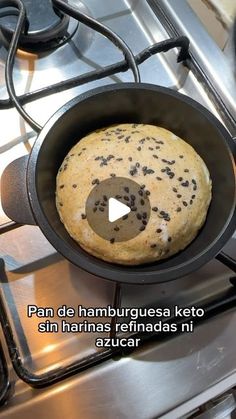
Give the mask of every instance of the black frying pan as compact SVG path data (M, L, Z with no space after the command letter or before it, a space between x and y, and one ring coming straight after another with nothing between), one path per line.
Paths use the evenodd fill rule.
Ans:
M169 281L190 273L217 255L236 229L236 185L234 160L236 155L234 143L223 126L210 112L193 100L169 89L148 84L129 83L103 87L88 92L74 99L62 107L45 125L37 139L30 155L19 159L9 165L2 176L2 199L3 209L9 217L20 223L38 225L52 245L67 259L89 272L108 279L126 283L155 283ZM98 128L121 122L144 123L158 125L168 129L189 142L205 161L210 172L213 184L213 196L206 222L196 239L184 250L172 257L163 261L141 266L127 267L104 262L86 253L68 234L60 220L55 205L56 174L62 161L69 150L81 137Z

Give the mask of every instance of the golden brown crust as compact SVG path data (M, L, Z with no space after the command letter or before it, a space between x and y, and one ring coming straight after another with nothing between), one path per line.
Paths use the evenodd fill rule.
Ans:
M99 258L110 262L128 265L136 265L159 260L170 256L185 248L196 236L205 220L211 199L211 181L207 167L201 158L190 145L166 129L150 125L138 124L120 124L95 131L79 141L70 151L63 162L57 176L56 204L61 219L70 235L88 252ZM150 199L151 207L161 209L169 214L170 220L161 219L159 212L151 211L151 216L145 230L136 237L125 242L111 243L98 236L90 227L87 221L84 217L86 200L97 178L101 181L109 178L111 174L122 177L129 178L140 184L145 184L147 189L151 192ZM136 162L140 164L139 168L135 169Z

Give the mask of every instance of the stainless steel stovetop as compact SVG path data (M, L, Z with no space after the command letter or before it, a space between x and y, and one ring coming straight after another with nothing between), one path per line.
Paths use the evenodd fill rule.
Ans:
M17 377L13 370L5 347L10 373L11 387L7 404L0 408L0 419L44 418L132 418L148 419L157 417L170 418L186 417L200 405L236 385L235 329L236 319L236 310L232 309L198 325L193 334L183 334L158 342L149 342L128 356L111 358L98 365L77 374L45 389L33 389ZM83 333L79 334L37 334L37 319L28 319L26 315L27 304L57 307L63 304L74 307L80 304L85 306L102 307L112 304L115 288L113 283L92 276L71 265L57 254L37 227L23 226L0 235L0 250L6 265L8 280L2 278L2 288L9 310L12 325L25 367L36 374L62 367L75 360L98 353L94 343L96 335ZM136 54L150 45L176 35L187 35L191 43L190 50L195 66L191 69L176 61L177 49L152 57L140 66L142 81L169 87L190 96L212 111L227 127L231 135L235 137L236 101L235 80L232 69L223 53L209 36L185 0L174 1L170 0L104 0L100 1L86 0L86 2L74 1L82 10L103 22L119 34ZM37 55L19 51L15 65L14 80L18 95L104 66L123 59L121 54L107 39L81 24L77 32L68 43L56 50ZM203 303L206 299L228 290L234 273L218 261L214 260L194 274L170 283L152 286L122 286L122 306L127 307L151 306L156 307L179 305L186 306ZM1 137L0 142L0 172L12 159L30 152L35 135L13 109L0 110ZM131 72L127 72L71 89L28 104L25 109L42 125L63 104L77 95L89 89L106 84L133 80ZM7 52L0 39L0 99L7 99L4 77L4 71ZM223 250L232 257L236 258L236 234ZM0 211L0 221L2 225L10 221Z

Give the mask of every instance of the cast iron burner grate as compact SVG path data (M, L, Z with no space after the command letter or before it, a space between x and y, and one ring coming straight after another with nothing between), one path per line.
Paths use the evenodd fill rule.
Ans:
M24 363L21 358L20 351L15 338L10 319L7 313L6 303L4 299L2 287L1 287L0 296L0 321L7 346L8 352L14 369L18 377L29 385L35 388L39 388L46 387L101 363L115 356L124 356L129 354L136 349L116 347L102 350L95 354L90 355L69 364L63 367L58 367L46 373L40 374L36 374L25 367ZM235 306L236 302L236 276L228 278L231 285L226 291L220 293L215 297L208 300L203 304L199 305L204 310L205 316L200 318L193 317L183 318L185 317L170 318L162 324L175 323L179 326L186 321L193 321L194 326L206 320ZM147 342L159 342L169 337L170 338L177 335L177 333L159 332L161 333L150 333L134 334L128 337L135 339L139 337L141 345ZM117 309L122 307L122 285L117 283L115 289L112 308ZM0 282L1 286L8 282L8 280L3 259L0 259ZM110 338L117 338L116 329L117 318L113 317L111 321L111 327ZM231 260L231 269L236 273L236 261ZM198 306L196 303L196 309ZM15 306L16 314L17 310Z
M24 30L21 35L18 46L25 51L36 52L48 50L56 48L67 42L74 34L78 27L78 22L53 7L51 0L42 0L38 1L32 0L22 0L26 10L27 18L26 24ZM15 1L9 0L4 0L0 8L0 30L5 44L9 45L17 23L19 13L16 8L14 8Z
M98 70L76 77L70 79L17 97L14 86L13 77L13 67L18 46L23 33L27 30L28 23L27 12L25 5L22 0L3 0L2 7L13 5L18 13L18 18L13 36L12 36L7 57L5 74L6 78L6 85L9 96L9 99L0 101L0 109L6 109L15 106L19 113L32 128L35 132L40 132L42 128L37 122L33 120L23 107L23 105L34 100L42 98L51 94L63 91L89 82L107 77L130 69L136 82L140 82L140 76L138 66L151 56L159 52L165 52L175 47L180 47L180 51L178 57L178 62L185 61L189 56L188 50L189 46L189 42L188 38L184 37L173 38L166 41L155 44L143 51L135 57L126 43L114 32L103 24L61 0L52 0L53 5L61 12L82 23L106 37L117 47L121 50L124 56L125 60Z
M8 398L9 394L10 386L9 380L8 371L7 365L4 353L2 347L1 342L0 344L0 406L4 404Z
M22 36L23 30L27 28L26 10L22 0L2 0L1 5L5 6L13 6L18 9L19 15L14 34L11 40L6 67L6 82L10 99L0 100L0 110L15 106L23 117L35 131L40 131L41 127L26 113L22 106L37 99L99 79L132 69L135 80L139 82L139 73L138 66L154 54L168 51L173 48L180 48L177 62L185 62L189 57L189 40L185 37L173 38L153 45L134 56L125 43L114 33L99 22L81 13L76 9L61 0L53 0L54 5L63 12L104 35L120 48L124 54L125 60L91 72L17 97L15 93L12 75L15 55ZM8 314L7 304L1 289L0 296L0 320L12 365L19 378L34 388L45 387L98 364L116 355L125 355L132 351L121 348L110 348L76 361L64 367L60 367L43 374L36 374L26 368L20 356L20 351L15 338ZM205 316L199 320L188 318L188 321L193 320L195 324L235 306L236 302L236 278L228 278L232 284L227 291L220 294L215 298L207 301L201 306L205 311ZM236 261L222 252L217 259L236 273ZM144 334L140 337L142 343L152 340L157 341L167 338L167 333L152 334ZM122 288L121 284L116 284L113 305L116 309L121 307L122 297ZM0 258L0 283L2 284L8 281L4 265L4 261ZM11 222L0 226L0 234L19 227L17 223ZM115 332L117 319L113 318L111 322L111 339L116 336ZM171 318L172 322L179 323L180 318L175 319ZM8 376L5 372L5 384ZM186 319L181 318L181 322Z

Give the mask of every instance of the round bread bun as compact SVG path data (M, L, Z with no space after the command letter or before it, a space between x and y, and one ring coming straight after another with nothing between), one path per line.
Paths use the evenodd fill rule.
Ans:
M185 248L196 236L199 230L203 226L211 199L211 182L209 172L203 160L189 144L171 132L163 128L151 125L139 124L118 124L94 131L80 140L70 151L65 158L58 172L56 186L56 205L61 220L71 237L85 250L96 257L109 262L126 265L137 265L160 260L171 256ZM158 212L151 210L151 215L145 230L130 240L111 243L97 235L91 228L85 216L86 199L94 186L93 181L96 177L101 182L112 175L131 179L141 185L145 184L150 193L149 200L152 209L158 207L165 211L168 215L167 219L162 218ZM104 156L107 164L102 164L98 156ZM142 168L146 166L152 169L149 174ZM138 162L138 169L132 170ZM114 156L107 160L107 156Z

